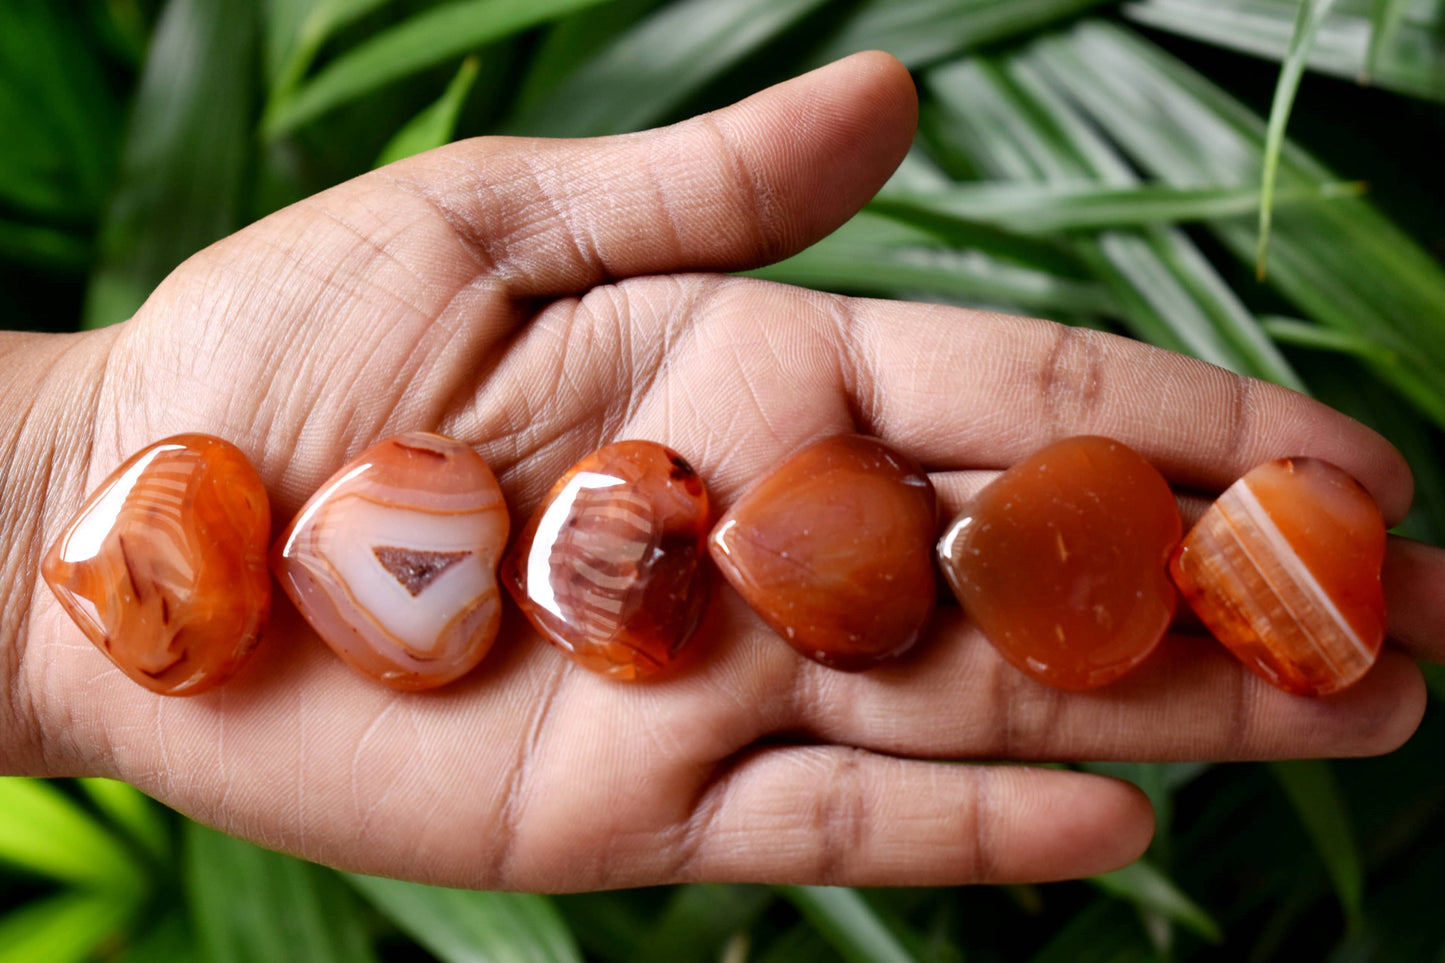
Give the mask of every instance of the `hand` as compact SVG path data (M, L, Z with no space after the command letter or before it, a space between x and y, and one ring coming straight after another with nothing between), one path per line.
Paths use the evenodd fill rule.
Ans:
M200 430L233 440L254 460L272 495L278 528L338 466L380 437L412 429L437 430L476 446L501 478L518 527L572 462L611 439L653 438L687 455L724 509L751 479L817 436L852 429L879 436L928 466L950 513L993 472L1061 435L1105 433L1141 450L1181 491L1216 493L1256 463L1286 455L1320 455L1359 476L1394 522L1407 507L1412 482L1402 458L1373 432L1301 396L1121 338L1047 323L942 307L844 298L714 273L762 264L799 250L843 222L881 185L910 144L916 105L908 74L890 57L864 54L674 128L594 141L468 140L371 173L286 209L201 252L173 272L130 323L92 335L0 342L17 379L3 402L39 395L13 434L0 490L11 504L8 583L22 586L4 621L12 770L120 776L194 817L270 846L350 869L474 887L562 890L710 879L895 885L1038 880L1094 874L1132 861L1147 845L1153 825L1147 801L1127 784L1083 773L1012 766L939 764L922 759L1229 759L1377 753L1396 747L1416 728L1425 701L1419 671L1393 647L1360 685L1333 699L1298 699L1269 688L1210 640L1174 636L1133 676L1089 695L1056 693L1015 672L949 607L909 659L863 675L838 674L801 659L724 587L714 598L716 630L699 665L659 685L619 685L576 668L509 609L498 644L475 674L434 694L394 693L348 670L307 628L281 594L254 660L226 687L196 699L159 698L130 683L78 633L34 576L36 558L88 493L132 451L171 433ZM1445 623L1442 552L1395 544L1388 567L1395 635L1423 647Z

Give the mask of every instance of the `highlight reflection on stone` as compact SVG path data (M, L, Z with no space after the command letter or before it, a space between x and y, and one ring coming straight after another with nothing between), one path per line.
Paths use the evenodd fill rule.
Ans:
M1301 695L1327 695L1351 685L1368 671L1379 653L1386 627L1386 610L1380 578L1386 543L1386 528L1375 501L1353 477L1333 465L1311 457L1276 460L1253 469L1223 493L1184 539L1170 567L1177 585L1207 628L1251 669L1280 688Z
M266 566L266 545L270 528L269 502L262 482L243 454L227 441L204 435L186 434L159 441L131 457L93 493L43 559L42 574L62 606L92 642L135 682L164 695L194 695L229 679L252 650L269 613L270 581Z
M702 563L708 519L708 500L700 477L677 452L650 441L625 441L603 447L574 466L555 485L519 537L503 568L503 581L536 630L587 669L630 681L652 676L666 669L697 627L708 597Z
M341 468L305 505L272 550L272 569L299 611L334 651L359 671L396 689L417 690L440 686L468 672L487 654L501 623L496 571L508 536L509 520L499 484L483 459L467 445L439 435L417 432L384 439Z
M916 642L932 614L937 589L930 556L937 523L936 497L931 483L919 464L870 437L842 435L825 439L801 451L747 490L716 526L710 538L711 553L720 570L755 611L798 652L825 665L855 672L901 654Z
M969 618L1011 664L1039 681L1058 688L1081 691L1109 683L1140 663L1159 643L1175 612L1176 596L1168 578L1167 562L1181 535L1182 525L1176 502L1165 480L1143 457L1121 443L1102 437L1078 436L1048 445L1003 473L979 493L945 533L938 546L941 568Z

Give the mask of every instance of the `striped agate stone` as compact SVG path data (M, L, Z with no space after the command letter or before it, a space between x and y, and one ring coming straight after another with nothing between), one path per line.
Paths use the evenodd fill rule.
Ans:
M709 536L712 556L724 576L759 616L801 655L840 671L860 671L902 654L918 641L931 616L938 591L930 554L937 527L936 495L928 476L917 462L872 438L852 434L829 437L802 449L744 492Z
M309 624L342 659L366 675L398 690L424 690L442 685L472 670L489 651L500 625L500 596L495 577L509 531L509 518L500 487L485 461L469 446L439 435L415 432L384 439L343 467L313 495L274 546L270 560L278 581Z
M204 435L186 433L153 444L128 459L88 499L45 556L40 572L60 603L84 634L132 680L162 695L196 695L222 683L234 673L254 647L270 610L271 585L265 562L271 512L263 483L243 454L227 441Z
M1119 441L1097 436L1075 436L1048 445L1009 468L976 495L946 531L937 548L942 569L968 618L1008 662L1040 682L1066 690L1088 690L1113 682L1147 658L1166 633L1176 608L1176 594L1168 575L1168 563L1182 533L1182 520L1168 483L1144 457Z
M1300 695L1327 695L1352 685L1375 663L1386 629L1386 610L1380 576L1386 544L1386 528L1376 502L1352 476L1328 462L1311 458L1273 460L1252 470L1226 490L1183 540L1170 565L1174 581L1202 622L1247 666L1279 688Z
M503 566L503 582L537 631L587 669L620 680L638 680L659 675L670 667L699 624L708 598L703 562L709 515L708 499L701 478L678 453L651 441L624 441L602 447L572 467L552 488L521 534Z

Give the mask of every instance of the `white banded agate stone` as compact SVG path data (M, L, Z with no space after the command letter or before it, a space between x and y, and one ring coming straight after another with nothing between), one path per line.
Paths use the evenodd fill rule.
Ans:
M439 435L417 432L384 439L339 470L306 504L272 549L271 566L280 584L309 624L342 659L364 674L398 690L424 690L448 683L473 669L490 649L499 628L501 607L496 573L509 533L509 518L500 487L485 461L467 445Z

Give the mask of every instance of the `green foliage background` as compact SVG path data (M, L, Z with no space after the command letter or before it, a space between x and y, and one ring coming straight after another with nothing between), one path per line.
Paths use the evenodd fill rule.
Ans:
M858 48L887 48L913 68L924 103L917 149L877 201L828 240L758 275L822 288L982 306L1111 329L1312 393L1384 431L1411 459L1419 495L1403 532L1441 545L1445 523L1440 433L1445 420L1445 197L1440 190L1445 129L1445 0L625 0L5 0L0 7L0 298L7 327L65 331L123 320L184 256L265 213L383 162L466 135L495 132L582 136L637 129L706 109ZM185 821L125 785L104 781L0 780L0 961L622 961L1032 961L1269 960L1285 953L1328 961L1445 959L1445 818L1445 728L1434 700L1419 735L1385 759L1264 765L1085 764L1141 784L1159 812L1159 836L1140 864L1089 882L1022 887L890 890L690 886L560 897L459 892L345 875L255 848ZM1256 280L1261 191L1274 194L1266 274ZM1267 119L1280 131L1299 83L1290 136L1275 153Z

